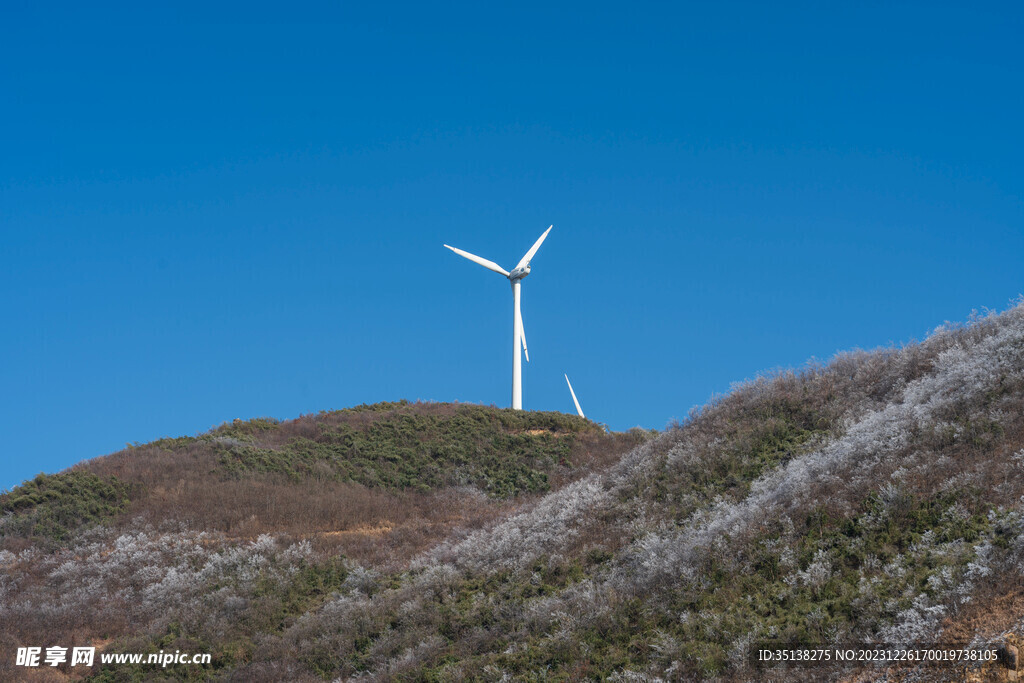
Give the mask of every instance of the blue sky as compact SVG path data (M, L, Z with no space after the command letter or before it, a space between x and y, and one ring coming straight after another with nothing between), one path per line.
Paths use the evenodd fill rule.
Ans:
M4 323L0 328L0 488L142 440L201 432L233 417L279 417L398 398L509 404L512 294L505 280L441 248L447 242L511 267L550 223L555 225L523 286L523 311L532 359L524 368L524 405L532 409L573 411L561 373L568 372L587 415L616 429L663 426L737 381L847 349L905 342L982 307L1002 309L1024 289L1021 113L1024 109L1024 13L1017 4L877 3L562 3L130 4L105 6L6 3L0 34L0 286Z

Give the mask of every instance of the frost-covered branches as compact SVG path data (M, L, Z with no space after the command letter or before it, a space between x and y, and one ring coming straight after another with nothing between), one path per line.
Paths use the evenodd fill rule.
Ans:
M590 475L546 497L529 511L514 516L489 529L476 532L453 545L443 544L424 557L419 558L412 563L414 568L441 561L470 570L491 570L501 567L520 568L542 554L556 552L574 536L593 514L595 510L609 500L609 495L597 475Z
M91 533L75 546L60 551L8 575L8 580L0 583L0 619L19 619L45 612L62 622L79 623L85 618L141 625L173 615L180 619L187 613L229 613L243 601L256 580L282 585L313 552L307 541L282 547L269 535L234 546L221 536L183 531L162 531L146 528L117 535L99 531Z

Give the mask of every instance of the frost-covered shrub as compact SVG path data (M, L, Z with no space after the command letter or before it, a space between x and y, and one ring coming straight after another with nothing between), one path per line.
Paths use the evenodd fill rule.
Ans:
M819 548L812 561L805 570L799 570L787 578L787 582L791 585L799 585L808 587L815 591L823 586L832 575L832 564L827 551Z
M158 530L144 526L118 533L100 529L81 536L77 544L43 556L31 565L23 565L18 575L19 588L0 601L0 620L40 620L40 615L71 628L90 624L108 634L115 624L125 628L159 628L172 621L207 629L213 635L235 629L232 619L249 607L249 597L257 588L264 591L273 586L283 588L310 556L311 548L308 543L282 547L268 535L251 542L234 544L219 535L176 529Z
M349 593L359 593L365 596L369 596L377 591L380 576L378 572L372 569L367 569L360 565L351 565L349 571L348 575L341 587L341 591Z
M542 555L557 552L572 540L596 509L609 501L609 495L597 475L590 475L547 496L531 509L499 523L493 528L476 532L453 545L444 544L414 561L412 567L423 567L436 562L447 562L461 568L476 570L501 567L520 568Z
M880 630L875 642L900 646L908 646L920 643L934 642L940 621L946 615L946 608L942 605L934 604L926 594L920 594L915 598L911 607L898 613L893 624Z

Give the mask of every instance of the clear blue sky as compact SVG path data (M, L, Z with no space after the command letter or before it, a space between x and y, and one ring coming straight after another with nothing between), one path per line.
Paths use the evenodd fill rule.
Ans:
M738 380L845 349L905 342L982 307L1003 308L1023 290L1024 13L1018 4L934 3L514 3L132 3L100 10L77 3L7 3L0 24L0 378L0 487L144 440L200 432L234 417L279 417L400 398L509 405L512 297L507 281L441 248L447 242L511 267L549 224L555 226L524 283L523 308L532 361L524 369L524 404L530 409L573 411L561 373L568 371L587 415L616 429L663 426Z

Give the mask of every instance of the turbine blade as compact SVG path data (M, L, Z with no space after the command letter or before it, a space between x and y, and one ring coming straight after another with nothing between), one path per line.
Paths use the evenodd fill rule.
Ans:
M457 254L482 266L507 277L509 273L494 262L477 256L446 244L444 246Z
M566 380L576 409L579 416L586 418L581 408L568 377L567 378L567 374L564 374Z
M529 357L525 333L525 327L522 320L521 311L519 315L520 319L520 333L521 331L520 339L525 357L527 362L529 362Z
M517 265L516 268L521 268L526 266L531 260L553 227L553 224L545 231L524 256Z

